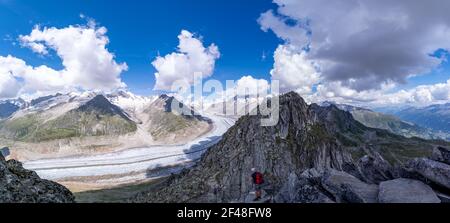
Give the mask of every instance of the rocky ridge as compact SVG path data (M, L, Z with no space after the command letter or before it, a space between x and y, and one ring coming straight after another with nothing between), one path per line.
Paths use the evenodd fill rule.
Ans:
M265 175L266 182L264 186L265 202L294 202L317 203L339 202L348 203L407 202L440 202L435 192L447 194L448 185L444 182L449 182L447 164L439 161L439 165L419 159L410 160L423 154L432 155L433 141L416 141L391 134L384 130L371 129L354 120L351 114L340 110L335 106L322 107L317 105L308 105L298 94L291 92L280 97L280 120L277 125L269 127L261 127L260 122L262 116L244 116L226 133L218 144L210 148L197 165L168 180L166 187L137 195L131 202L250 202L253 189L250 177L251 168L255 167ZM406 157L404 149L385 151L382 146L387 143L393 147L400 143L417 147L410 151L410 156ZM440 155L435 149L433 157L446 158L448 153L443 153L444 147L438 147ZM405 198L411 193L419 194L416 200L409 200ZM398 193L394 191L409 187L410 192ZM391 193L400 195L396 198L384 198ZM386 160L388 153L391 161Z
M10 160L6 161L2 154L0 154L0 203L73 203L75 199L71 192L68 189L61 185L47 180L41 179L35 172L24 169L21 163L15 160Z

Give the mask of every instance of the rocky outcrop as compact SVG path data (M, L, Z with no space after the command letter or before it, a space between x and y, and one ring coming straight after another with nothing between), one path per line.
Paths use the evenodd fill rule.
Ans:
M368 184L349 174L343 171L339 171L332 169L326 169L322 170L313 168L305 171L297 178L291 175L288 182L280 192L276 198L275 202L289 202L318 203L328 203L332 202L345 203L373 203L377 202L378 186L374 184Z
M336 201L340 203L376 203L378 194L378 186L373 184L367 184L361 181L355 177L345 172L332 170L327 170L324 174L322 178L322 187L331 194L332 194Z
M135 202L248 202L254 189L251 179L251 169L255 168L265 176L265 184L263 188L265 202L282 202L323 203L338 202L361 203L377 203L379 198L379 183L397 178L404 169L391 165L383 155L388 155L390 161L394 162L414 156L414 152L431 151L432 147L418 147L414 140L415 150L410 150L414 146L398 149L389 149L395 146L403 146L402 141L408 143L407 139L381 130L371 129L354 120L348 112L341 111L335 106L323 107L313 104L308 106L298 94L291 92L280 97L279 121L275 126L261 127L261 115L241 117L234 126L225 133L221 141L206 152L194 167L171 177L163 188L139 194L130 201ZM374 142L382 145L384 149L375 149ZM404 170L413 176L413 172ZM427 144L422 139L421 144Z
M5 161L4 157L0 155L0 203L74 203L74 197L70 191L62 185L46 180L40 179L39 177L35 172L24 169L21 163L15 160L11 160Z
M408 164L407 168L411 171L415 172L419 174L428 180L436 184L446 188L450 190L450 165L429 159L425 158L419 158L413 160Z
M366 155L359 160L357 164L358 167L364 180L364 181L377 184L383 181L389 180L393 178L392 166L385 160L383 158L380 154L373 152L371 155Z
M288 180L280 190L278 194L274 198L274 202L279 203L332 203L336 202L326 195L327 192L322 188L317 186L320 184L323 172L319 172L318 170L314 169L310 169L298 176L293 173L291 173Z
M332 168L341 171L346 164L353 165L351 155L345 151L327 131L327 123L320 120L317 115L304 101L297 93L289 93L280 98L280 119L277 125L268 127L261 127L262 115L252 116L244 116L226 133L218 144L209 149L202 158L198 165L178 176L174 176L163 190L138 196L137 201L146 202L231 202L235 201L243 202L253 187L250 177L252 168L256 168L264 174L269 188L265 188L271 195L275 195L292 174L300 175L304 170L312 168L323 169Z
M380 203L439 203L441 202L432 189L432 188L420 181L409 179L400 178L400 179L382 182L379 187L379 192L378 199Z
M3 147L5 148L1 148L0 151L0 155L4 157L8 157L10 155L10 151L8 147Z
M433 153L431 159L435 160L436 161L445 163L450 165L450 149L448 149L443 147L437 146L433 151Z

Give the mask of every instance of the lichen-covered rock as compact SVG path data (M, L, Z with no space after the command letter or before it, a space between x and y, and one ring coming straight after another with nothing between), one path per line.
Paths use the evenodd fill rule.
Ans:
M323 188L333 195L336 201L340 203L377 203L378 191L378 186L373 184L368 184L361 181L355 177L347 173L340 171L332 170L328 170L323 175L321 184Z
M290 175L288 180L275 197L274 200L277 203L335 203L331 198L324 194L324 191L321 191L317 185L323 172L319 172L315 169L306 170L299 178L293 173Z
M380 203L439 203L441 202L432 189L432 188L420 181L409 179L402 178L393 180L382 182L379 187L379 194L378 198Z
M0 151L0 155L2 155L4 157L8 157L10 155L10 151L8 147L3 147L5 148L1 148Z
M0 154L0 203L74 203L74 197L70 191L63 186L47 180L40 179L38 175L35 172L24 169L21 163L15 160L5 161L4 157Z
M450 165L440 162L435 161L425 158L420 158L410 161L407 166L409 170L413 171L419 174L428 180L436 184L446 188L450 190Z
M379 184L380 182L389 180L393 179L392 167L391 166L387 161L383 159L383 157L377 153L373 153L375 154L367 155L365 156L360 159L357 164L360 170L365 181L371 183Z
M445 148L440 146L437 146L433 151L433 153L431 159L439 162L443 162L450 165L450 149Z

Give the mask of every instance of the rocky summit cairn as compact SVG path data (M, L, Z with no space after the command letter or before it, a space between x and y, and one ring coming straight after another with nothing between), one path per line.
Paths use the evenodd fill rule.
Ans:
M347 203L375 203L380 201L380 184L384 185L382 192L382 202L439 202L434 191L434 187L415 182L424 178L420 174L436 181L439 186L446 186L444 179L449 174L439 172L434 175L427 172L448 170L444 167L416 165L422 169L410 170L403 167L403 163L392 165L374 148L373 141L382 142L394 146L393 140L408 142L407 138L394 135L382 130L369 128L354 120L350 113L340 110L335 106L322 107L314 104L308 105L297 93L291 92L280 96L280 117L277 126L261 127L261 115L241 117L234 126L227 131L220 142L208 150L194 167L170 178L164 186L136 195L130 202L251 202L255 189L251 179L251 168L255 168L264 175L264 181L262 202L283 202L328 203L332 202ZM382 184L384 182L408 177L415 181L410 182L398 181ZM410 155L398 151L401 156L389 156L393 161ZM402 190L399 185L408 185L409 190L399 194L395 190ZM416 192L422 196L416 200L409 198L410 194ZM447 153L433 155L443 160ZM396 149L390 150L388 154L397 154ZM396 198L386 198L391 194L396 194Z
M62 185L46 180L41 179L35 172L24 169L21 163L15 160L10 160L6 161L4 157L0 153L0 203L74 203L74 197L70 191Z

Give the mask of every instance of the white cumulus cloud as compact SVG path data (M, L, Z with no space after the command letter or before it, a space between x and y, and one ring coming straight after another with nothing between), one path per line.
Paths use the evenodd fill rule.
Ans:
M241 77L236 83L235 90L236 95L239 96L247 96L254 97L260 95L267 95L270 88L270 86L267 80L263 79L257 79L251 76L251 75Z
M314 94L306 96L308 100L313 102L322 101L332 101L340 103L352 104L362 106L370 106L374 107L394 105L421 106L425 106L433 104L437 104L448 103L450 100L450 78L447 82L427 85L421 85L410 89L396 90L397 85L393 83L384 85L379 89L373 89L358 91L345 86L339 82L329 82L318 85L317 90Z
M280 90L285 92L291 90L295 90L301 94L311 94L313 86L319 83L321 77L312 61L308 59L306 53L303 51L298 51L293 49L291 45L279 45L274 54L274 67L271 71L272 79L280 81Z
M11 87L8 91L10 92L9 97L15 97L19 94L31 94L40 92L45 93L45 92L50 93L67 90L72 87L60 72L46 66L33 67L26 64L26 62L21 59L9 55L5 57L0 56L0 82L9 83ZM0 94L0 98L8 98L7 95Z
M0 98L15 98L20 88L20 86L19 84L11 74L0 74L1 78L0 79Z
M54 27L41 29L40 27L36 26L29 35L24 35L20 36L20 40L23 46L28 47L38 54L48 54L49 50L54 50L61 59L64 69L54 72L47 68L37 68L40 74L33 75L28 73L28 78L33 79L38 82L49 82L51 84L58 84L55 82L64 82L64 84L88 90L106 90L123 87L126 85L121 81L120 74L128 69L126 63L116 63L114 55L105 46L110 42L106 34L107 31L105 27L95 27L95 23L88 26L71 26L59 29ZM46 86L35 86L37 88Z
M283 90L295 90L313 100L333 100L353 103L380 103L393 104L408 103L423 104L449 101L448 95L449 87L448 82L422 86L407 90L398 90L413 76L424 75L437 68L446 59L430 55L439 50L450 50L450 14L446 12L450 9L450 2L435 0L426 1L416 0L400 0L396 1L382 0L338 0L334 1L322 0L273 0L279 8L262 13L258 21L263 31L271 31L285 42L275 51L275 62L271 77L280 80Z
M183 29L178 37L179 41L177 52L174 52L163 57L159 56L151 63L157 71L155 74L156 82L154 89L157 90L171 90L172 84L177 81L183 81L190 84L194 83L194 73L199 73L203 79L212 75L214 70L216 60L221 56L218 48L215 44L211 44L208 48L204 47L203 43L190 32Z

